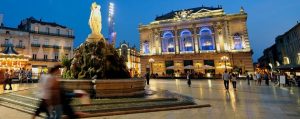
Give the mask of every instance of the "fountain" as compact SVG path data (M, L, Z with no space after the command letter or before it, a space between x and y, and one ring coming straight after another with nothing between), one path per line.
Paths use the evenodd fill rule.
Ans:
M95 1L91 6L91 14L89 20L89 25L91 29L91 34L87 37L86 41L79 46L74 52L74 56L72 59L70 67L68 67L66 72L70 72L72 78L77 80L61 80L62 83L68 90L79 89L85 90L91 93L96 92L96 97L118 97L127 96L144 95L144 80L130 80L130 74L125 64L125 62L118 54L115 48L107 42L101 33L102 25L101 23L102 21L100 9L101 7ZM93 79L98 79L95 81L91 80ZM109 79L115 79L113 80L107 80Z

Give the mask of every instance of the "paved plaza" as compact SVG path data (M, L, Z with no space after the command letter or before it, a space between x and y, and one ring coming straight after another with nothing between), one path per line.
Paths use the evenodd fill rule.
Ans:
M104 117L90 118L91 119L157 119L197 119L201 118L210 119L230 118L237 119L275 119L296 119L300 117L300 92L298 87L289 87L267 86L263 85L261 86L247 85L246 80L238 81L237 91L232 90L232 84L229 91L225 90L222 80L192 80L192 87L188 87L185 80L170 80L166 79L162 80L152 79L149 86L145 87L154 90L166 90L192 97L194 98L196 103L203 104L211 104L212 107L169 111L165 111L145 113L141 113L124 115L108 116ZM30 118L30 115L11 109L0 106L1 113L0 114L0 119L11 118L13 119ZM14 90L34 87L36 84L14 84ZM0 93L4 92L1 87Z

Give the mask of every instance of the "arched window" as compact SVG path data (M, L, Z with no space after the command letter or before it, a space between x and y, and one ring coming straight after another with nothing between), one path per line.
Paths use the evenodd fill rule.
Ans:
M183 52L194 51L194 47L193 42L192 33L188 30L183 30L180 35L180 51Z
M175 48L174 37L172 33L173 32L167 31L165 32L164 32L162 40L162 52L175 52Z
M208 50L215 50L215 43L214 38L212 32L209 28L205 27L200 29L200 33L198 34L200 34L199 45L200 50L205 50L203 51Z
M234 44L234 48L235 50L239 50L243 49L243 45L241 36L237 33L238 34L235 34L233 38L233 44L234 42L233 46Z
M150 42L146 41L143 43L143 54L150 54L149 43Z

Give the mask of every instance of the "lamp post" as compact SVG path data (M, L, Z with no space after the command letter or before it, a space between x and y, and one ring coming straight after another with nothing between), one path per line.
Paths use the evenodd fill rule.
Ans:
M227 61L230 59L226 56L222 56L221 58L221 62L222 60L225 64L225 71L227 71Z
M151 74L153 74L153 62L155 62L155 61L152 57L151 59L150 57L149 62L151 66L150 65L151 71L150 75Z

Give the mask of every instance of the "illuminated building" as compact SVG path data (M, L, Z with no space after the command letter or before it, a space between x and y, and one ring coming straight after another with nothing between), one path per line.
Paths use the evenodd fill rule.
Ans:
M74 39L73 30L61 25L55 23L42 21L43 20L37 20L31 17L21 21L20 25L16 28L7 27L3 24L0 28L0 45L1 43L0 51L4 51L7 45L11 45L15 49L17 53L21 55L25 55L30 57L29 61L24 68L28 69L32 69L34 74L38 74L43 71L47 73L47 69L61 63L60 60L64 57L72 58L73 54L73 43Z
M139 26L140 38L140 47L142 74L144 74L147 70L150 71L150 64L149 60L150 58L154 59L153 66L153 73L161 76L175 73L183 73L190 71L197 73L210 74L218 74L224 72L224 62L222 62L221 57L226 56L229 58L226 64L228 68L238 69L242 72L248 71L253 73L252 56L252 51L249 43L247 27L246 23L247 19L247 14L242 7L239 13L235 14L225 14L224 10L220 6L215 8L214 7L201 7L183 10L173 11L158 17L154 21L149 24Z
M126 65L129 70L132 77L134 77L134 75L140 76L141 72L141 68L140 57L139 51L137 50L135 46L131 47L130 47L128 42L127 44L124 40L124 42L120 44L120 45L117 49L117 50L119 54L125 61Z
M263 53L263 56L258 59L258 61L262 67L267 68L274 70L296 71L298 71L298 76L300 76L300 39L300 23L297 23L295 26L283 34L277 37L276 36L275 43L270 47L265 49Z

